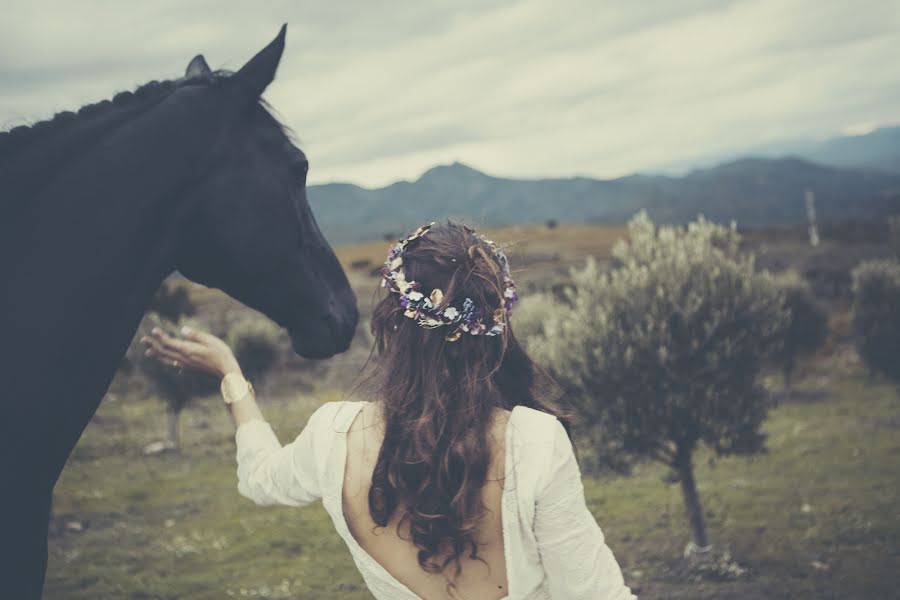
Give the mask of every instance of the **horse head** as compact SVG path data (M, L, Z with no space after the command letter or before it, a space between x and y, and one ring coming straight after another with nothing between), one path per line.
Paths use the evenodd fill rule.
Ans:
M319 229L310 208L305 189L309 163L304 153L292 142L260 96L273 79L284 49L285 25L276 38L239 69L215 87L214 93L225 95L220 106L225 106L223 132L214 154L216 159L206 175L186 194L192 210L177 258L177 269L189 279L219 289L272 319L288 331L295 352L307 358L325 358L348 349L359 319L355 295L338 260ZM201 54L189 62L184 78L205 79L212 74Z

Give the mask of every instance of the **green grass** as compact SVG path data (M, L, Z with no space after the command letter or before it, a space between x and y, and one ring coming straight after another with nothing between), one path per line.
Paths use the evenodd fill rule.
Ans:
M697 477L711 541L720 549L727 548L748 574L735 580L695 582L682 570L679 556L689 536L678 486L663 483L664 468L651 463L639 466L632 477L585 478L586 497L625 573L641 598L746 599L895 598L900 578L900 407L894 387L866 384L863 377L852 373L832 378L822 400L784 404L772 412L767 424L769 454L748 458L727 458L711 463L708 452L696 455ZM371 599L345 547L320 504L305 508L259 507L237 494L232 422L216 397L186 408L182 418L183 449L179 455L144 457L141 448L165 432L163 409L156 400L121 395L106 400L85 432L56 487L54 510L56 533L51 536L45 599L270 597ZM273 397L260 394L262 408L284 443L296 435L319 402L340 398L335 391L315 397ZM78 520L84 529L72 532L64 524Z

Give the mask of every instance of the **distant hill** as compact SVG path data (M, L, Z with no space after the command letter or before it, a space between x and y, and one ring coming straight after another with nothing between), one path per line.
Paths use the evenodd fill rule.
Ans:
M636 175L608 180L577 177L524 180L493 177L460 163L434 167L413 182L402 181L379 189L366 189L355 185L338 183L309 186L308 196L319 225L330 241L338 244L397 237L406 230L424 222L452 217L462 218L477 225L494 227L547 221L623 223L642 208L657 222L686 223L701 213L718 222L736 220L739 226L770 226L802 223L805 219L804 190L808 188L814 192L819 219L870 218L900 211L900 174L824 166L796 158L773 159L746 158L675 177L659 175Z
M900 126L889 126L875 129L865 134L838 136L822 140L804 139L782 140L739 150L677 160L657 166L653 171L676 175L681 174L692 168L713 165L747 156L766 158L777 158L794 157L829 166L854 169L875 170L900 174Z
M873 169L887 172L900 173L900 126L877 129L865 135L847 136L830 139L809 146L793 153L813 161L832 166Z

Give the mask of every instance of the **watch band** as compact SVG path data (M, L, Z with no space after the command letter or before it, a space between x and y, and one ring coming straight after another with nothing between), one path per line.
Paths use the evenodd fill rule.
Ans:
M221 393L226 404L233 404L242 401L251 396L256 396L251 382L243 377L239 372L230 372L223 377L220 386Z

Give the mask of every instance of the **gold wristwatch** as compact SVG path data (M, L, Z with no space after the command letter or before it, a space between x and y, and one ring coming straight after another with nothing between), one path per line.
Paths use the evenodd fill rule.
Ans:
M223 398L226 404L231 404L240 402L251 396L255 397L255 392L251 382L243 377L241 373L233 371L224 376L221 382L220 387Z

